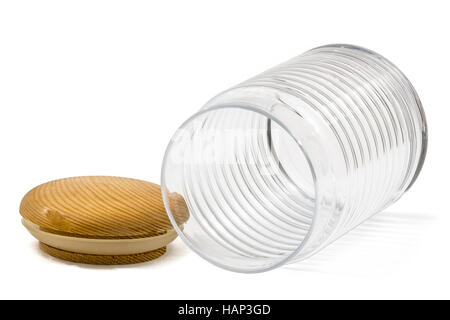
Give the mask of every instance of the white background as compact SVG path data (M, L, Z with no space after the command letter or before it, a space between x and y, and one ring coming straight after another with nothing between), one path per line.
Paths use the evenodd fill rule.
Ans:
M192 298L268 298L450 298L450 221L449 208L450 128L449 87L450 61L450 23L448 1L193 1L15 1L0 1L0 197L1 201L0 240L0 298ZM352 43L375 50L394 62L409 78L416 88L424 104L429 126L429 150L423 171L413 188L397 203L309 260L262 274L237 274L214 267L194 254L178 239L169 248L165 256L149 263L119 267L96 267L62 262L40 252L36 242L21 224L18 209L22 196L34 186L53 179L81 175L117 175L159 182L161 160L167 143L179 124L215 94L274 65L314 47L330 43Z

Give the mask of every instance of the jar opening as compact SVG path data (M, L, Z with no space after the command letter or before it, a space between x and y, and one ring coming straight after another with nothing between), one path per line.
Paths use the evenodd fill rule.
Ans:
M282 122L262 109L243 105L221 105L201 111L186 121L175 134L168 145L164 159L161 178L162 193L167 212L176 230L187 245L205 259L219 266L233 271L246 272L257 272L269 270L286 262L299 251L311 232L315 214L316 184L315 174L308 157L298 142ZM182 196L191 215L184 225L176 225L174 218L177 208L168 200L173 192Z

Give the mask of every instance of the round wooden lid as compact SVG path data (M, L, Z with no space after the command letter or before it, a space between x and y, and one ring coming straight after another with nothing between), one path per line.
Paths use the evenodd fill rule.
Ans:
M38 186L27 193L22 200L20 210L22 217L40 227L44 231L76 237L111 239L120 239L150 237L161 235L173 228L166 213L162 199L160 186L152 183L140 180L120 177L96 176L66 178L49 182ZM188 210L183 198L179 194L171 193L168 200L174 209L173 214L178 225L182 225L189 217Z

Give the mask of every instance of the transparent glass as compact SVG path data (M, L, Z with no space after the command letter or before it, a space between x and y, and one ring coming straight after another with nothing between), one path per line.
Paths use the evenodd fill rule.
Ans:
M163 163L161 178L162 192L167 211L178 233L188 246L205 259L221 267L238 272L257 272L269 270L288 262L305 259L318 251L374 214L384 209L398 199L415 181L423 164L427 142L426 122L421 103L413 87L400 70L382 56L366 49L349 45L329 45L313 49L217 95L181 126L169 143ZM179 193L184 198L191 218L183 225L176 225L172 215L177 208L168 201L169 193Z

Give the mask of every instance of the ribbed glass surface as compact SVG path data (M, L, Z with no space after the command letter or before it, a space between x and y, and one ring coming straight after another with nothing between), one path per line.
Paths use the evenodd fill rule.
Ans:
M309 256L399 198L413 183L422 166L426 150L426 124L421 104L415 90L403 74L391 63L377 54L362 48L345 45L330 45L311 50L220 94L207 103L201 110L182 125L169 144L163 164L162 175L163 196L167 199L169 193L175 192L183 196L189 209L190 218L184 225L176 226L177 231L190 247L206 259L220 266L234 271L253 272L268 270L291 260L303 259ZM166 200L166 207L170 216L173 209Z

